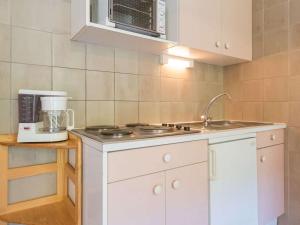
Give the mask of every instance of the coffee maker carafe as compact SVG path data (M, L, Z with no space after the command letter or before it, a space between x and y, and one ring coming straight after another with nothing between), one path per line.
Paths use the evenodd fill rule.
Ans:
M18 142L52 142L63 141L68 139L68 130L74 129L74 111L70 109L67 109L67 104L68 98L66 92L56 91L48 91L26 90L20 90L18 99L19 101L19 123Z

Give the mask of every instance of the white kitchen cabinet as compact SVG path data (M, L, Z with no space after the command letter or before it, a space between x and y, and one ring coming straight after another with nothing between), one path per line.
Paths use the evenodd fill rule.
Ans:
M248 60L252 60L252 0L221 0L222 16L222 35L221 40L222 44L221 48L225 55L242 59Z
M172 170L166 172L166 225L208 225L208 176L207 163L202 163L189 166Z
M179 21L179 44L192 48L196 49L209 51L214 52L220 52L221 44L221 17L220 0L180 0L179 3L180 18ZM219 44L220 49L215 45Z
M187 224L192 225L208 225L208 182L207 163L201 163L163 172L108 184L108 225L183 225Z
M168 50L169 54L191 58L213 64L224 65L228 65L245 61L252 59L252 0L213 0L209 1L203 0L179 0L179 20L177 30L178 37L177 38L178 45ZM169 29L173 29L173 27L169 27ZM185 55L181 55L183 51Z
M108 224L111 225L159 225L165 225L165 177L164 173L156 173L158 174L149 175L141 177L118 182L109 184L108 187Z
M257 159L258 165L258 183L259 221L259 225L266 225L284 213L284 145L278 145L260 149L258 151L258 155Z
M258 177L258 205L259 225L263 225L276 224L276 219L284 213L284 130L282 129L268 131L257 133L257 145L258 151L257 155Z

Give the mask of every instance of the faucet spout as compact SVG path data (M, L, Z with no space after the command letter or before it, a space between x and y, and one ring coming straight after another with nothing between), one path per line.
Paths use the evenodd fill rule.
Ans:
M223 93L222 93L214 97L210 100L208 104L205 108L202 115L201 114L201 119L204 123L204 127L207 127L208 125L209 119L210 121L209 115L211 106L220 98L224 96L225 96L230 100L232 99L231 95L229 93L225 92Z

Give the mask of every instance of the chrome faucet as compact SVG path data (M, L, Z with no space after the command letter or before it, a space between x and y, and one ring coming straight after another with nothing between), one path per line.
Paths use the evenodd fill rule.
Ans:
M215 101L224 96L226 96L231 100L232 98L230 94L225 92L223 93L222 93L212 98L208 104L203 112L203 114L201 116L201 120L204 124L204 127L207 127L209 124L209 122L211 119L209 116L211 106L212 106Z

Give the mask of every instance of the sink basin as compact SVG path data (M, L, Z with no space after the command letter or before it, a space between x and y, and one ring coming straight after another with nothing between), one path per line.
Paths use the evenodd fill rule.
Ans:
M198 122L186 124L187 125L188 125L195 129L208 130L224 130L240 128L252 127L259 126L272 125L272 123L266 123L254 122L238 121L223 120L219 121L210 121L208 126L206 127L204 127L204 123L202 122Z

